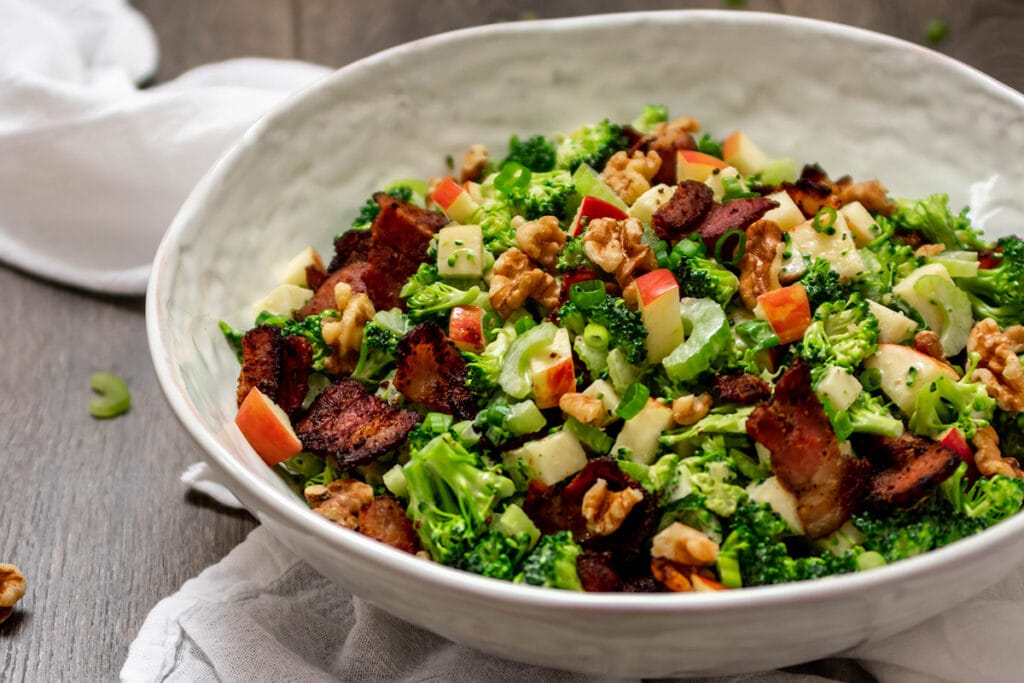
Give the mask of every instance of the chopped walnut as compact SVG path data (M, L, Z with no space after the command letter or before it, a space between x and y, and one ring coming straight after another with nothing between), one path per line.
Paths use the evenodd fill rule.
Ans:
M335 285L334 292L335 310L340 311L338 312L344 311L353 296L353 291L351 285L346 282L339 282Z
M739 264L739 294L746 307L752 311L757 305L757 297L769 291L781 288L779 277L785 248L781 230L775 222L768 220L758 220L746 229L746 246Z
M317 484L307 487L304 491L305 498L313 507L313 511L339 525L352 529L358 529L358 517L361 510L373 500L373 487L354 479L338 479L325 486Z
M719 545L702 532L679 522L674 522L653 537L651 549L652 557L663 557L682 564L696 566L713 564L717 559L719 551Z
M945 245L941 244L923 244L914 251L914 257L926 258L933 257L945 251Z
M657 266L653 252L649 246L642 244L643 226L641 222L633 217L619 222L610 218L596 218L590 222L584 236L584 250L588 258L606 272L613 274L620 287L625 288L635 279L635 274L652 270Z
M691 580L694 568L683 565L662 557L654 557L651 561L651 571L654 578L672 592L691 592L696 588Z
M527 254L520 250L514 248L506 251L499 256L494 265L489 290L489 298L492 306L504 319L522 306L528 298L532 298L545 308L550 309L558 305L559 285L551 275L533 266Z
M672 415L675 422L680 425L690 425L694 424L707 415L713 403L711 395L707 393L697 395L683 395L673 400L672 407Z
M888 190L876 179L847 184L838 186L839 201L842 205L858 201L869 211L889 216L897 209L896 204L888 199Z
M17 567L11 564L0 563L0 623L6 620L13 611L13 607L24 596L27 585L24 575Z
M974 459L979 472L986 477L991 477L999 474L1009 477L1024 478L1024 472L1015 458L1009 457L1002 457L999 445L999 435L993 427L985 427L977 431L971 442L975 449Z
M1024 341L1024 333L1019 326L1012 326L1004 333L1000 332L998 325L993 319L988 318L975 324L970 333L967 346L968 353L980 353L980 361L972 376L972 381L980 381L985 385L989 395L996 400L1000 409L1009 412L1024 412L1024 370L1017 355Z
M914 338L914 346L916 350L932 357L945 363L946 357L939 338L935 332L930 330L926 330L917 333Z
M636 151L630 157L626 151L616 152L607 162L601 173L601 178L626 204L631 205L644 193L651 188L651 181L658 172L662 164L662 160L659 154L654 150L646 152Z
M340 306L341 320L327 317L322 320L321 333L325 342L335 349L328 368L339 372L350 371L355 367L361 347L363 330L366 324L375 315L375 309L367 294L361 293L345 298L339 296L339 289L343 282L335 290L336 301L344 302L344 306Z
M643 500L643 493L635 488L628 488L615 492L609 491L606 480L599 477L582 498L582 513L587 523L587 528L591 533L602 536L607 536L617 531L636 504Z
M638 288L634 280L627 284L622 290L622 298L628 307L633 310L637 310L639 305L639 295Z
M603 423L605 415L604 404L599 398L576 392L569 392L561 396L559 400L559 408L568 415L583 423L599 426Z
M478 182L486 165L488 157L488 151L486 146L480 143L471 145L463 158L460 176L460 182L464 183L468 181Z
M728 590L726 586L716 580L709 570L699 568L691 574L690 579L695 592L714 592Z
M566 244L567 236L560 226L557 218L553 216L544 216L536 220L523 223L516 228L516 240L521 250L546 269L551 269L556 265L558 256Z

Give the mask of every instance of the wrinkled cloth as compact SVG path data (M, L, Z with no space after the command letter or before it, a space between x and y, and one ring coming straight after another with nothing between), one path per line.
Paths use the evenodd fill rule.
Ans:
M305 63L262 59L242 59L204 66L151 89L136 86L154 74L159 53L149 24L123 0L0 0L0 261L46 279L98 292L128 295L143 295L158 243L193 185L250 125L289 94L325 76L330 70Z

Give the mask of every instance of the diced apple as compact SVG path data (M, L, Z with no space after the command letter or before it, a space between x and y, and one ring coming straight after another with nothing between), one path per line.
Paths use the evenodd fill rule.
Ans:
M530 369L534 399L538 407L542 409L557 406L562 395L575 391L575 376L571 345L568 329L559 328L551 344L538 352L530 360Z
M863 388L857 378L844 368L837 366L829 366L813 389L820 399L827 398L834 409L840 411L844 411L848 409L862 392Z
M242 434L260 457L270 466L274 466L302 451L302 445L294 431L287 415L284 410L254 386L246 396L239 408L235 418L235 422Z
M784 520L791 531L798 535L805 535L805 531L797 511L798 503L794 495L786 489L782 485L774 475L761 482L748 486L747 491L753 501L760 503L766 503Z
M312 246L308 246L289 260L282 270L279 280L281 284L289 284L301 287L308 287L307 276L306 271L307 267L312 266L321 269L325 268L323 262L318 252Z
M919 326L917 322L901 313L876 302L872 300L867 300L870 311L879 320L879 334L878 339L879 343L899 343L908 339L914 335Z
M448 225L438 230L437 255L438 274L443 277L467 278L478 279L482 277L484 269L484 254L482 230L479 225Z
M476 306L456 306L451 309L449 324L449 338L460 350L478 353L484 349L486 345L483 329L483 309Z
M668 202L674 194L675 188L665 184L657 184L649 189L634 201L630 208L629 215L648 225L650 224L654 213L664 204Z
M505 468L510 471L518 471L520 460L525 466L529 479L538 480L547 486L551 486L582 470L587 464L586 453L576 437L567 430L562 430L541 439L528 442L520 448L508 451L503 458Z
M677 154L676 172L677 176L677 182L682 182L686 180L694 180L700 182L704 182L714 169L723 169L727 167L726 163L722 160L704 153L692 150L679 150Z
M758 317L767 321L783 344L790 343L801 339L811 321L810 307L805 288L800 283L769 291L758 297L755 313Z
M465 188L450 178L445 178L440 182L431 195L432 200L440 207L448 218L460 223L470 223L480 207L471 197Z
M762 219L775 222L782 231L787 231L805 222L805 218L802 212L790 196L784 189L766 196L775 202L779 205L765 214Z
M292 284L283 284L277 286L266 296L252 304L251 309L254 318L264 311L274 315L289 315L304 305L314 295L312 290Z
M802 252L817 258L822 258L828 261L832 269L843 278L850 279L863 272L865 268L863 260L856 248L854 237L841 213L837 213L831 231L819 232L814 229L812 221L807 221L789 230L794 246Z
M601 400L604 411L604 416L599 426L604 426L613 422L619 418L615 411L620 401L620 397L613 386L607 380L597 379L592 382L582 393L585 395Z
M731 166L727 166L722 169L713 169L709 176L705 179L704 183L712 189L714 201L721 202L725 194L725 189L724 180L727 178L740 178L740 174L738 170Z
M610 218L616 220L623 220L628 217L627 213L617 206L596 197L588 195L583 198L571 225L570 234L574 237L581 235L590 221L596 218Z
M751 176L759 172L767 162L768 158L758 145L751 140L743 131L737 130L728 136L723 142L722 148L724 161L729 165L734 166L743 176Z
M642 322L649 333L645 341L648 363L658 363L684 341L684 331L680 308L680 300L678 283L669 269L658 269L645 274L635 280L639 297L639 306Z
M957 373L948 365L928 355L906 346L894 344L879 344L878 351L864 361L864 367L871 369L877 369L880 374L880 385L883 392L908 417L915 411L917 394L939 377L945 375L954 381L958 380Z
M937 440L940 444L948 447L954 451L962 460L968 464L968 473L972 478L977 476L977 469L973 451L963 435L957 427L951 427L948 431Z
M644 408L636 415L625 422L612 448L612 455L618 455L621 449L627 450L631 461L648 465L654 461L657 454L660 434L674 424L671 408L650 397Z
M855 243L858 248L866 246L875 240L880 232L878 224L865 207L858 200L842 206L838 211L845 218L847 225L855 237Z

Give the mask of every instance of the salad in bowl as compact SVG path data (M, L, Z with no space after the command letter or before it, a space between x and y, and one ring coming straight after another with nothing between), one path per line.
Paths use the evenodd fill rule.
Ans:
M309 246L288 262L275 289L256 301L248 330L220 323L240 360L236 424L254 450L304 497L315 514L405 551L484 576L554 588L603 592L719 591L870 570L962 539L1014 515L1024 503L1024 371L1024 242L1011 236L990 242L941 193L914 200L892 198L880 180L833 176L817 165L770 157L742 130L718 139L691 117L672 118L664 106L648 105L631 122L591 121L570 132L514 135L498 154L476 143L440 177L389 181L360 208L352 227L338 234L328 259Z

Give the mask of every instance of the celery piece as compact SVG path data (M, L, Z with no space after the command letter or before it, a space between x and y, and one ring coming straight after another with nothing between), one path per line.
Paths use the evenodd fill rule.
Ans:
M581 422L570 416L565 422L564 427L576 437L584 447L593 452L600 455L606 455L611 449L614 442L611 436L592 426Z
M669 378L677 382L690 381L707 369L728 343L730 338L730 329L725 313L721 306L711 299L696 299L685 303L681 307L681 315L685 324L691 331L685 340L662 361Z
M546 425L546 419L532 399L508 405L509 411L504 420L503 426L515 436L537 433Z
M509 396L519 399L525 398L530 392L532 388L529 366L531 358L539 351L553 342L558 329L556 325L550 322L544 322L529 329L513 340L506 355L497 381L501 387Z
M99 396L91 401L89 407L90 413L94 418L104 419L116 417L128 411L130 407L130 392L124 381L115 375L107 372L94 372L90 378L90 386Z

